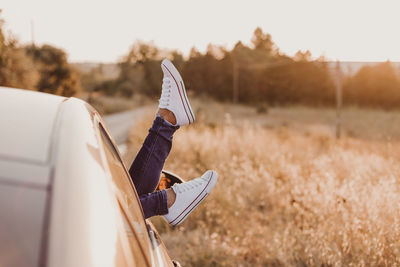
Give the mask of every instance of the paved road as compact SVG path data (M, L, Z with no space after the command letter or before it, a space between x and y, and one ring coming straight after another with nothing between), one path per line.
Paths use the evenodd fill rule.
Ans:
M151 110L155 110L153 106L144 106L133 110L121 112L119 113L103 116L103 120L105 121L107 128L110 132L118 146L122 155L126 152L126 143L129 133L129 132L136 122L147 112Z

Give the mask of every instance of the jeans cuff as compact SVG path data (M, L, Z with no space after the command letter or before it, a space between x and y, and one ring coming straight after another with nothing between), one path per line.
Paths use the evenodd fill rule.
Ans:
M175 130L179 129L179 126L171 124L171 123L164 119L161 115L157 114L156 113L156 117L155 121L159 122L164 126L170 127L170 128Z
M159 195L160 199L159 211L158 212L159 215L163 215L168 214L168 201L167 194L166 190L161 190Z
M165 121L164 117L160 116L162 115L156 114L156 117L161 118L164 122L165 124L166 122L167 126L177 127L175 126L177 125L174 125L166 120Z

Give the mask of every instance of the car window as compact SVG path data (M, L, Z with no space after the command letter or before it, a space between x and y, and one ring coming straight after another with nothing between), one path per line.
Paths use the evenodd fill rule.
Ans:
M120 204L121 215L125 221L125 233L130 241L132 250L134 251L134 255L139 255L136 253L141 252L149 260L151 256L149 249L149 240L141 206L135 189L130 177L123 164L119 154L110 139L107 133L101 124L99 124L101 136L103 142L107 160L110 170L112 178L112 181L115 187L114 192Z
M40 188L12 185L0 182L0 266L39 266L39 262L41 243L41 236L43 225L45 211L47 191Z

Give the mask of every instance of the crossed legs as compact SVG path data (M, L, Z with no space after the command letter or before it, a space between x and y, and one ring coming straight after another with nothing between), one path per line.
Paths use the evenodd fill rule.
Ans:
M172 146L173 135L179 127L190 124L194 122L194 115L188 100L182 79L179 73L170 61L164 60L161 65L164 75L161 98L157 115L141 148L138 153L129 170L132 179L139 197L146 218L158 215L163 215L167 222L174 226L179 224L184 221L187 217L209 194L216 183L218 175L215 171L208 171L200 177L181 184L175 184L169 189L158 191L154 191L157 187L165 161L169 154Z

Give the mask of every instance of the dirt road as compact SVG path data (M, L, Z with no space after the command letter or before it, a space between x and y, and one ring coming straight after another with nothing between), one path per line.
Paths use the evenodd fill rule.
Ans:
M103 119L105 122L107 127L118 146L121 154L123 155L126 151L126 143L130 130L138 120L143 115L150 110L155 108L152 106L144 106L136 109L132 110L104 116Z

